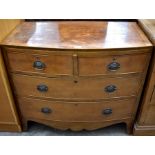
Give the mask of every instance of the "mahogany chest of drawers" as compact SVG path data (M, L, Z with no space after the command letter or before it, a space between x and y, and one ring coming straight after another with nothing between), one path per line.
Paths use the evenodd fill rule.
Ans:
M19 109L24 129L27 129L27 121L33 121L45 124L63 130L69 129L77 131L84 129L91 130L114 124L123 122L127 124L128 132L131 132L141 93L152 50L152 45L144 34L135 22L66 22L25 22L15 29L2 43L2 49L4 56L16 102Z

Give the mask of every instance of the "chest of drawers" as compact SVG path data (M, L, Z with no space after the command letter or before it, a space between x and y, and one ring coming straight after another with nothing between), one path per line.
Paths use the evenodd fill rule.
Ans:
M22 119L23 126L26 130L28 121L33 121L45 124L63 130L69 129L77 131L84 129L91 130L122 122L127 124L128 133L131 131L143 85L151 54L152 48L151 44L135 22L29 22L22 24L9 35L2 43L2 48L12 87Z

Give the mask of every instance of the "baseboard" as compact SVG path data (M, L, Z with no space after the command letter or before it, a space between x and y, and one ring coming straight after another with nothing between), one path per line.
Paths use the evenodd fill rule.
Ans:
M134 127L133 131L134 129L133 134L136 136L155 136L155 126L148 126L142 125L138 125L138 124L137 122L134 126Z

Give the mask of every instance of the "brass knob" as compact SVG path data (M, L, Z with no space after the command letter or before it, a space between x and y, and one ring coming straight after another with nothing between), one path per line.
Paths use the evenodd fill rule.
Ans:
M33 65L34 68L40 70L44 69L45 68L45 64L43 62L39 61L35 61Z
M111 93L117 90L117 87L114 85L109 85L105 87L105 92Z
M109 71L116 71L120 68L120 64L117 62L114 62L110 63L107 67Z
M47 107L43 107L42 109L41 107L41 112L47 114L52 113L52 110L51 109Z
M106 108L108 109L104 109L102 112L103 115L108 115L112 114L112 109L110 108Z
M47 92L48 90L48 86L40 84L40 85L37 86L37 90L41 92Z

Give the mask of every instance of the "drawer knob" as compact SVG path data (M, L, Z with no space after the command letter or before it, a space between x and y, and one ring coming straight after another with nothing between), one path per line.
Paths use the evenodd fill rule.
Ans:
M110 86L106 86L105 89L106 92L111 93L115 91L116 91L117 87L114 85L108 85Z
M38 85L37 88L38 91L43 92L47 92L48 91L48 87L45 85Z
M41 108L41 112L47 114L52 113L52 110L50 108L44 107L45 108Z
M112 114L112 109L108 108L109 109L104 109L102 113L104 115L108 115Z
M108 65L108 70L113 71L115 71L119 69L120 68L120 64L117 62L113 62Z
M39 61L35 61L33 65L33 67L39 70L41 70L45 68L45 64L43 62Z

